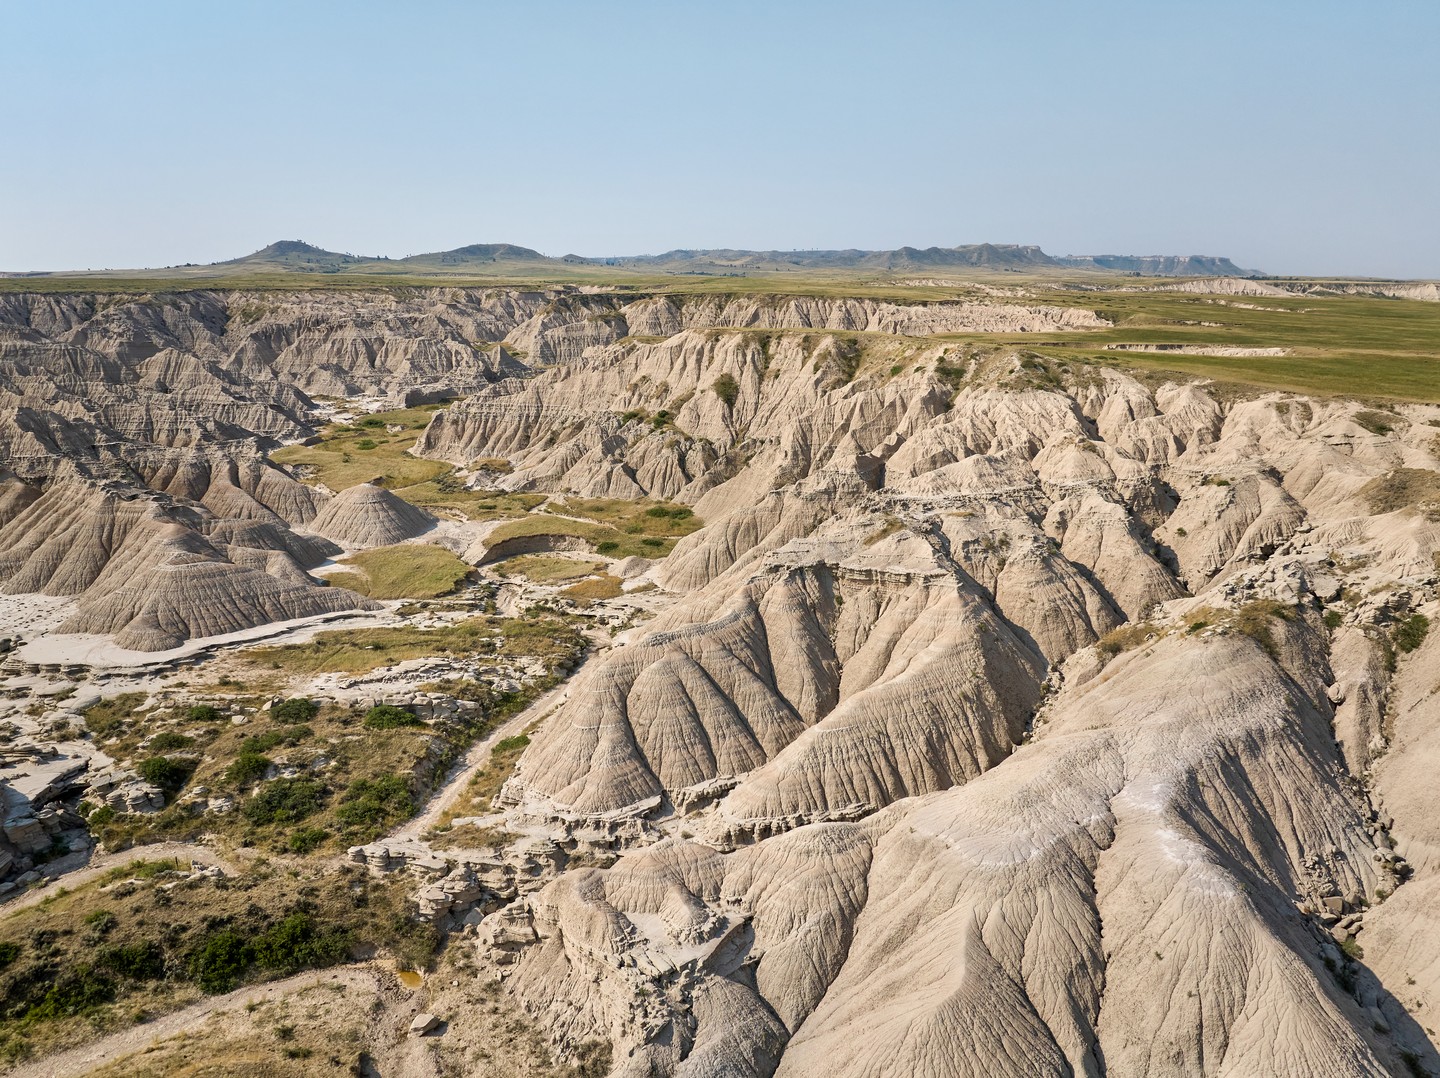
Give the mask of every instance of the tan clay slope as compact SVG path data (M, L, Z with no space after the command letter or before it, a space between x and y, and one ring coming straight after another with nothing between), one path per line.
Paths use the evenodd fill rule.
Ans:
M877 845L867 904L843 969L812 1017L800 1028L779 1073L804 1074L862 1020L871 1035L839 1073L901 1072L967 1074L1031 1072L1061 1067L1116 1073L1319 1074L1380 1073L1320 958L1323 944L1289 906L1290 894L1315 894L1327 882L1349 893L1374 884L1361 820L1338 787L1339 772L1321 716L1250 641L1231 637L1203 644L1167 640L1150 655L1135 655L1102 684L1057 701L1053 721L1037 744L985 778L912 814ZM1301 866L1303 856L1335 848L1319 879ZM1293 1037L1275 1038L1272 1014L1284 1014ZM1303 805L1291 800L1297 782L1308 791Z
M283 520L222 474L218 483L212 473L204 492L210 502L237 515L217 517L202 502L188 505L154 493L108 490L77 476L54 481L45 490L10 480L6 518L0 525L0 588L12 593L34 592L79 597L78 610L59 631L114 634L118 646L139 650L166 650L195 638L226 634L270 622L377 606L372 602L344 589L318 587L303 570L339 549L323 541L294 534Z
M1388 1045L1324 965L1341 961L1337 947L1296 912L1291 899L1373 892L1379 881L1363 819L1342 785L1326 718L1308 699L1320 686L1293 681L1254 641L1235 635L1205 639L1181 635L1117 660L1115 670L1059 697L1037 742L966 786L899 804L861 824L815 824L728 855L674 840L625 856L612 870L563 878L529 903L540 942L523 953L515 984L561 1030L598 1026L637 1051L616 1073L763 1074L837 1074L1017 1075L1038 1073L1380 1075ZM662 996L663 969L735 930L740 934L714 952L692 988ZM669 1043L646 1034L667 1021L674 1034ZM1295 627L1296 647L1317 629Z
M1073 371L1057 386L1025 386L1023 362L980 372L954 395L927 371L844 380L838 341L681 335L661 344L597 351L512 393L486 392L431 425L429 450L512 459L512 484L657 492L695 502L708 526L681 541L656 578L685 597L583 676L570 701L537 735L501 800L519 820L669 839L625 855L609 872L574 872L505 914L540 939L521 956L514 990L565 1041L606 1034L626 1053L617 1074L787 1074L1381 1074L1436 1053L1402 1004L1397 962L1372 972L1338 947L1403 903L1362 914L1402 882L1407 867L1387 854L1357 771L1384 748L1385 647L1395 619L1434 604L1440 528L1424 505L1375 498L1397 472L1436 475L1435 409L1411 408L1379 436L1358 420L1360 405L1279 397L1223 403L1195 385L1146 386L1114 371ZM623 414L662 406L675 417L672 429ZM724 374L738 387L728 403L711 387Z

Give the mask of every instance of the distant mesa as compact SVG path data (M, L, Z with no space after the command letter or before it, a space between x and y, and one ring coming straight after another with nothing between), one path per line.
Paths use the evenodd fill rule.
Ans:
M1092 268L1115 272L1136 273L1145 276L1229 276L1242 277L1256 275L1256 271L1241 269L1228 258L1220 256L1193 255L1185 256L1075 255L1062 257L1056 260L1062 266L1078 268Z
M705 274L815 270L898 272L945 270L1044 270L1085 269L1151 276L1253 276L1226 257L1198 255L1089 255L1051 256L1035 245L978 243L948 247L902 247L891 250L836 249L820 250L674 249L655 255L585 256L572 253L556 258L530 248L506 243L476 243L449 250L396 258L359 256L329 251L299 240L283 240L241 257L198 269L261 269L286 272L451 274L458 271L493 272L499 267L542 270L569 267L604 267L664 273Z

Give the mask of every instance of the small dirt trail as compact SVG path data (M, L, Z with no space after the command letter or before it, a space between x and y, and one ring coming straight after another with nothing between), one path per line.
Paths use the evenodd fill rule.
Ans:
M519 733L568 697L572 686L586 665L598 651L592 649L581 661L563 683L535 700L530 706L508 720L470 748L452 767L419 814L390 834L389 838L418 838L433 827L445 811L462 795L474 773L487 762L496 743Z
M376 989L378 973L369 967L348 967L303 973L290 978L238 990L228 994L205 999L151 1022L115 1033L83 1046L17 1068L9 1073L9 1078L75 1078L103 1065L111 1064L143 1050L153 1044L190 1029L211 1016L244 1007L252 1003L267 1003L314 984L327 982Z
M236 873L236 867L212 849L194 843L164 842L129 849L92 858L84 867L70 870L50 878L52 882L72 890L101 876L115 868L139 860L149 861L175 859L183 863L195 862L206 865L218 865L228 876ZM58 890L53 885L26 892L0 904L0 918L43 902Z

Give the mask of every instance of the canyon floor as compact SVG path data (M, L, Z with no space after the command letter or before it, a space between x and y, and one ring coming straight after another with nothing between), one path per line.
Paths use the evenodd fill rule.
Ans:
M597 268L583 282L3 281L0 339L0 1071L21 1075L713 1076L1440 1075L1440 632L1440 306L1434 286L1395 282L1113 277L1098 273L606 280Z

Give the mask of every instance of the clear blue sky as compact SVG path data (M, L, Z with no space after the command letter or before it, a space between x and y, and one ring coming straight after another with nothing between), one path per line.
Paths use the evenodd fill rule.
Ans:
M1209 253L1268 271L1440 277L1440 0L1068 0L971 3L904 0L511 3L186 0L0 0L0 270L150 266L233 257L286 237L360 254L400 256L476 242L512 241L551 254L648 254L675 247L816 248L1007 242L1039 244L1052 253Z

